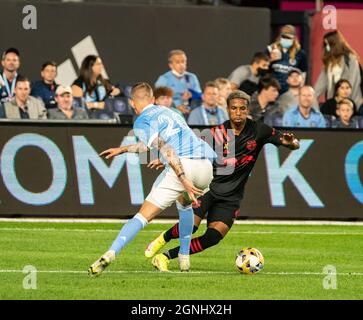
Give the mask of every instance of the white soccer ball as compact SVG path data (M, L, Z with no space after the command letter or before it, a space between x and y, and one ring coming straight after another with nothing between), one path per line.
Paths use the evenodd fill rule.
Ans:
M262 254L258 249L254 248L242 248L238 253L235 262L237 268L241 273L246 274L252 275L257 273L263 269L264 265L264 258Z

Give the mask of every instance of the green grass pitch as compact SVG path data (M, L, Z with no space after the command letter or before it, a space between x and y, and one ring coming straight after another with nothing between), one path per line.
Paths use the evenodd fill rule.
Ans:
M191 273L178 273L177 260L170 262L170 273L160 273L152 267L150 260L144 257L143 252L147 244L170 225L164 224L149 224L124 250L114 263L99 278L89 278L87 272L88 266L107 250L120 229L120 223L79 223L9 222L1 221L0 226L0 299L124 299L133 300L146 299L150 300L185 299L199 300L224 299L242 300L250 299L363 299L363 226L251 225L234 225L231 231L219 245L191 257ZM265 258L265 268L258 274L251 276L239 274L235 267L234 261L238 249L248 246L255 247L261 250ZM29 274L21 272L26 265L34 266L37 270L36 279L36 289L23 289L24 278ZM323 269L328 265L335 266L337 274L328 275ZM166 249L178 244L178 240L174 240L166 246ZM196 234L201 234L205 229L205 223Z

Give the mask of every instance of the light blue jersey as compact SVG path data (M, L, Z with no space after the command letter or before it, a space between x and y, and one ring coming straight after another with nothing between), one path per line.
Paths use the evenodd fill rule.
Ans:
M165 107L153 105L148 105L141 113L136 120L133 127L135 136L146 145L150 148L153 141L159 136L176 151L179 158L198 159L208 159L212 160L217 157L212 148L205 142L196 136L192 130L189 127L182 116Z
M182 96L184 92L189 91L193 94L193 99L199 98L202 92L198 78L195 74L186 71L181 79L177 78L170 70L159 77L155 83L155 87L165 86L171 88L174 93L173 99L175 106L182 105L183 101Z
M299 107L292 107L285 112L283 116L283 122L282 126L287 127L301 127L310 128L308 127L324 128L326 127L326 123L323 115L318 111L317 111L313 108L311 108L310 113L308 118L304 117L299 110Z

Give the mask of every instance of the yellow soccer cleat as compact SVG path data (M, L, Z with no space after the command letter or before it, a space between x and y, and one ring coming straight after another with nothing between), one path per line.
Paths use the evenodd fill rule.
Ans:
M147 246L144 253L147 258L150 258L154 256L166 243L166 242L164 239L164 235L166 231L164 231L154 240Z
M153 266L161 272L169 272L168 267L170 260L163 254L157 254L152 260L152 262Z
M115 260L115 251L109 250L111 251L108 251L103 255L89 267L88 272L89 276L94 277L99 276L110 263Z

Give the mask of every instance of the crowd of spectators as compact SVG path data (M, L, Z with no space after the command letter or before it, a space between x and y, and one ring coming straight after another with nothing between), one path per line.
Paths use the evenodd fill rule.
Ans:
M249 118L275 126L283 127L348 128L363 128L362 81L363 74L358 55L338 30L324 34L323 43L322 69L314 86L307 83L309 69L306 55L300 44L295 28L291 25L285 25L281 29L277 39L266 47L264 51L255 53L249 64L237 66L227 78L221 77L205 83L202 90L198 76L187 69L187 54L182 50L171 50L168 56L168 71L157 77L154 86L155 103L171 109L185 118L190 125L210 126L220 124L228 119L226 99L233 90L239 89L250 95ZM127 105L128 92L103 77L103 64L100 56L90 55L84 58L80 68L78 77L70 87L56 83L57 73L57 64L52 61L45 62L41 67L40 73L41 79L32 84L27 78L18 73L21 64L19 51L15 48L8 48L1 56L2 69L0 73L0 118L13 119L54 119L59 120L114 119L117 113L115 101L122 99L121 105ZM124 111L133 112L126 107Z

